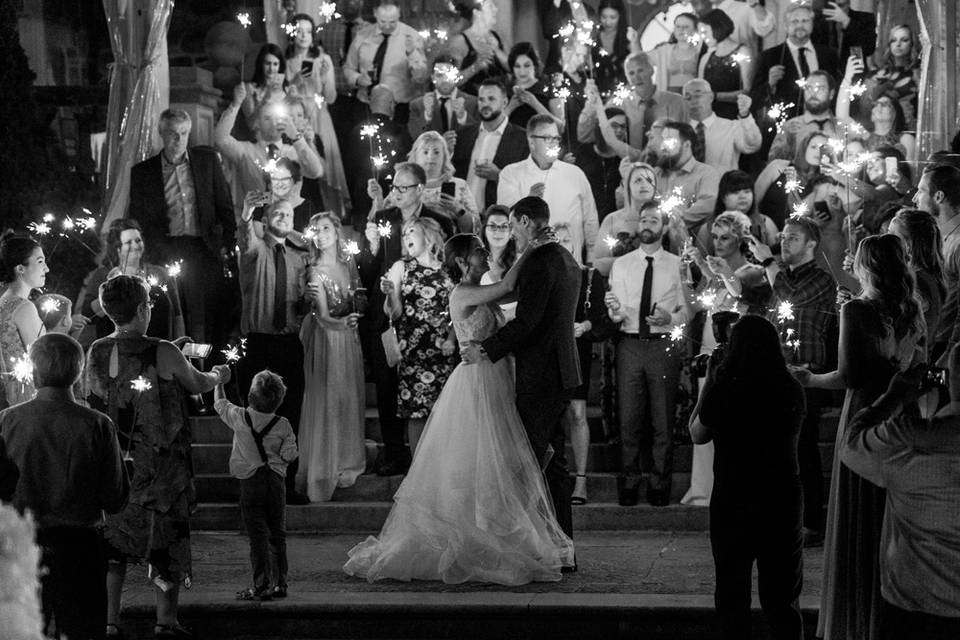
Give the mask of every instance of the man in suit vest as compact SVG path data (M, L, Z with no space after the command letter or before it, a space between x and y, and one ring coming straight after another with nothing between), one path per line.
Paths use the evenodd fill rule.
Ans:
M497 186L501 169L510 164L521 161L529 155L526 130L509 123L504 111L508 102L507 88L500 80L491 78L483 81L478 90L477 104L481 122L462 127L454 134L447 134L448 141L454 144L452 158L456 176L466 180L481 211L497 202Z
M408 128L412 139L416 140L419 135L427 131L436 131L442 134L477 121L477 98L458 90L457 85L460 78L459 64L452 56L441 55L434 60L432 75L433 90L410 102L410 117Z
M207 147L186 148L193 121L183 110L167 109L160 116L158 129L164 144L160 153L135 165L131 170L129 217L140 223L147 248L162 262L183 261L183 277L179 283L183 298L187 333L197 342L225 343L227 327L218 313L219 297L225 288L220 258L221 250L233 248L236 226L231 196L217 152Z

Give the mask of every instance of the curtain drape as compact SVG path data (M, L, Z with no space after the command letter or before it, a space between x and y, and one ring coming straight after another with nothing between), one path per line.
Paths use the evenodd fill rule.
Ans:
M918 113L918 157L921 161L934 151L949 148L949 144L958 127L958 60L960 56L960 42L957 37L960 30L959 10L956 3L942 0L915 0L920 28L920 37L925 54L922 61Z
M169 83L166 39L175 0L154 0L147 4L147 8L128 11L130 0L103 0L114 59L111 72L107 125L105 188L103 209L105 213L103 228L106 229L113 220L124 216L129 202L130 170L133 165L149 157L160 144L156 126L160 113L167 107L169 100ZM133 12L146 12L146 30L139 28L139 18Z

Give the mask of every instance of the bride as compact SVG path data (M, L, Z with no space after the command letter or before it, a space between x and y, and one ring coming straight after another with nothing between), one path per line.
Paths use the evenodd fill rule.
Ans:
M420 440L410 470L394 497L394 505L378 537L369 537L349 551L345 572L372 581L388 578L400 580L439 580L451 584L473 581L509 585L561 580L561 567L574 565L573 541L558 526L552 503L515 405L512 363L507 358L494 363L485 359L474 365L461 364L453 371L434 406ZM445 266L457 284L450 297L450 311L460 344L482 340L497 331L499 319L494 303L513 289L523 260L523 255L498 284L479 286L480 278L487 269L487 252L477 236L462 234L452 237L445 245Z

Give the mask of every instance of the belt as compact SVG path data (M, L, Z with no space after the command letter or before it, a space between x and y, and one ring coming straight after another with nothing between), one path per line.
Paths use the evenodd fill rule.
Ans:
M618 335L622 338L635 339L641 341L655 341L665 339L669 337L669 334L665 333L651 333L645 337L638 334L622 332Z

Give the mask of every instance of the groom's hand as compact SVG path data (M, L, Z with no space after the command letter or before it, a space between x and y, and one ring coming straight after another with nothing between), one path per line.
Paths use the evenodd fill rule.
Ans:
M467 364L476 364L486 355L481 346L478 343L472 342L461 347L461 360Z

